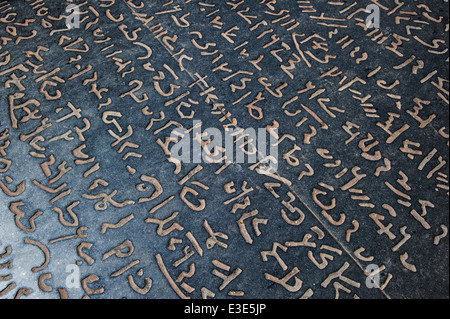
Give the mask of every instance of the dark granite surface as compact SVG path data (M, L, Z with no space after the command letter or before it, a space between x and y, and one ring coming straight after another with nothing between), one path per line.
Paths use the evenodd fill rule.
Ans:
M449 298L448 245L448 200L449 26L448 1L352 1L154 0L46 1L9 0L0 2L0 298L252 298L296 299L301 298ZM232 153L219 146L220 137L207 134L214 132L246 143ZM187 142L191 160L181 161L172 147ZM371 15L379 25L375 28L365 25ZM226 152L227 160L215 163L207 160L221 158ZM78 14L67 10L69 5L78 5ZM263 136L273 147L262 147ZM257 161L247 156L257 149Z

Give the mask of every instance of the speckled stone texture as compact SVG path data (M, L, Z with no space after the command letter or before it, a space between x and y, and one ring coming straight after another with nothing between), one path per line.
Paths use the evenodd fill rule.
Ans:
M449 116L449 1L395 1L193 0L42 0L0 0L0 298L126 298L171 299L177 298L322 299L449 298L448 234ZM173 149L188 141L188 160L181 160ZM234 152L219 143L228 138L236 141Z

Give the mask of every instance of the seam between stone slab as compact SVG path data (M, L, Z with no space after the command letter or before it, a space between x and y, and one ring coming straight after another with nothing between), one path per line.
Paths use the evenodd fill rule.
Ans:
M363 266L358 262L341 242L336 238L332 232L308 206L301 198L291 186L285 184L288 188L306 208L313 217L326 231L330 236L342 249L344 251L363 273L364 276L366 276ZM174 60L178 62L171 52L158 37L156 39L161 45L169 54ZM185 66L183 71L194 81L196 80ZM378 288L382 295L383 295L388 299L392 299L385 291ZM218 109L230 123L233 123L222 109ZM133 13L138 13L130 6L129 6L126 0L122 0L125 4ZM204 89L199 81L195 84L202 90ZM150 28L146 24L142 24L147 30L151 32ZM278 177L282 178L282 176L276 172L275 173ZM265 154L259 154L261 159ZM205 102L209 105L211 103ZM259 152L257 148L255 149Z
M364 268L352 255L347 249L344 244L342 244L326 226L314 212L308 206L295 191L294 189L293 189L289 186L287 186L293 193L297 198L307 209L313 216L324 228L333 239L347 254L355 263L361 270L365 276L366 276ZM391 298L385 291L378 288L380 291L387 299L391 299Z

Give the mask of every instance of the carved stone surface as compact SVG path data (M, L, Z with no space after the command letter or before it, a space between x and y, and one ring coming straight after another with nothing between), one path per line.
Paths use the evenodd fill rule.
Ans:
M448 130L449 102L449 26L448 1L376 0L333 1L255 0L36 0L0 0L0 298L257 298L449 298L449 200L449 139ZM234 158L209 135L207 128L235 142ZM180 160L173 147L189 141L190 160ZM276 153L260 147L264 137Z

